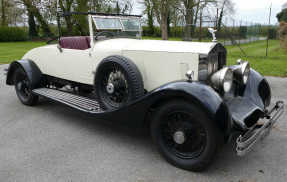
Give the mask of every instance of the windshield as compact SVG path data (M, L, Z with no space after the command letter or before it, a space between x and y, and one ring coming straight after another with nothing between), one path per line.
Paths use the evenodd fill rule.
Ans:
M127 37L140 39L141 37L141 31L142 31L140 18L138 17L124 17L104 16L93 16L93 20L95 24L96 31L95 33L95 37L99 36L99 39L115 37Z

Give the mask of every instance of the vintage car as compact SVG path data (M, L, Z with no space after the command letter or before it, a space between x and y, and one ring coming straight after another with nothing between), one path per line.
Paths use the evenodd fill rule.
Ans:
M88 15L90 35L74 37L57 37L59 42L30 50L22 59L11 63L7 73L6 84L15 86L16 93L22 104L30 106L36 104L39 96L58 102L107 122L138 127L146 126L150 127L152 138L159 152L168 162L177 167L193 171L198 171L204 169L216 159L220 152L221 146L231 141L232 136L237 130L244 135L237 139L237 154L241 156L250 151L254 144L266 137L283 111L284 102L278 101L275 106L269 110L265 109L270 105L271 91L266 79L250 67L248 62L238 60L234 66L226 66L226 60L227 52L223 45L214 41L209 43L195 42L147 40L141 40L141 16L92 13L68 13L62 12L57 16L62 17L78 14ZM265 124L257 124L260 118L268 118Z

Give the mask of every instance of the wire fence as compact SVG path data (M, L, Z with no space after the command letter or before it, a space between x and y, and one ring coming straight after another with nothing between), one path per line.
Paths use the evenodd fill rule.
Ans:
M263 40L267 39L268 30L268 26L257 23L233 19L226 17L220 18L215 17L203 16L194 24L187 24L183 25L182 32L182 36L183 40L187 40L196 41L197 38L199 42L200 41L206 41L212 39L212 35L207 28L212 28L217 30L216 35L217 41L222 43L224 45L232 45L251 42ZM189 30L190 32L189 34L185 31Z

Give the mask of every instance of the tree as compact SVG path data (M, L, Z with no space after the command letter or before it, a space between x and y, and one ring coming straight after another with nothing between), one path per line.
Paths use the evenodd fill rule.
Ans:
M38 32L36 28L36 24L35 19L36 18L39 23L41 28L43 31L45 37L48 37L52 35L52 33L48 24L44 18L43 17L41 11L40 13L40 8L42 8L45 6L42 7L42 1L40 0L21 0L27 9L28 13L29 30L29 34L31 37L35 37L38 36Z
M2 26L5 26L6 24L5 10L5 4L4 6L5 2L4 0L1 0L1 12Z
M113 13L120 14L131 14L133 6L132 0L124 0L120 1L114 1L115 5L115 7L113 11Z
M184 17L185 25L184 29L185 29L184 33L184 37L188 39L189 39L194 35L194 31L198 20L198 13L205 7L210 3L214 3L216 1L214 0L179 0L177 5L176 5L179 10L180 10Z
M233 0L218 0L220 1L216 1L216 7L220 9L220 12L218 20L217 28L217 32L220 32L222 20L223 16L228 14L231 15L235 13L234 4L232 1Z
M154 14L151 0L142 0L144 1L139 1L139 3L143 4L143 14L147 15L147 23L148 27L147 34L149 36L154 36L155 33L154 28L154 24L153 26L154 20Z
M282 11L276 15L276 16L278 20L278 22L283 21L287 22L287 8L283 9L282 10Z
M76 23L76 25L80 35L84 36L89 34L89 29L87 17L82 15L76 15L74 16ZM90 0L76 0L76 4L74 6L74 10L77 12L87 12L89 11L88 2Z
M12 8L12 4L11 1L5 0L1 0L1 22L2 26L8 26L8 22L7 20L8 16L8 12L10 8L11 6Z
M287 23L283 21L281 21L280 24L279 31L278 29L277 35L280 41L280 45L282 48L285 54L287 54Z
M168 27L167 25L168 21L168 17L170 9L171 3L172 0L152 0L153 7L157 20L158 24L159 23L162 33L162 40L168 40Z
M72 11L72 7L74 2L74 0L59 0L59 5L62 10L62 11L66 12L70 12ZM73 28L74 23L75 25L75 20L70 16L65 16L64 19L65 19L67 28L68 36L72 36Z
M35 12L33 7L32 5L32 1L30 0L22 0L22 2L23 2L27 9L28 20L29 28L29 36L32 37L36 37L38 36L38 32L36 28L35 16Z

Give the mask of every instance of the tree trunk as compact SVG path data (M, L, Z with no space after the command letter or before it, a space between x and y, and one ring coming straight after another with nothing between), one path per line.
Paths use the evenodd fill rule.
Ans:
M167 24L163 23L161 25L162 36L162 40L168 40L168 31Z
M74 1L72 0L67 0L65 1L67 2L63 3L63 0L59 0L59 4L61 8L64 12L71 12L71 9ZM72 36L73 31L73 27L74 21L72 21L71 16L66 16L65 19L68 32L68 36ZM64 4L65 5L67 6L65 8Z
M33 8L35 12L35 16L38 21L39 22L42 29L44 33L45 38L46 37L48 37L52 36L52 33L46 21L45 21L40 13L39 9L37 9L34 5Z
M5 12L5 5L4 0L1 0L1 12L2 22L2 26L6 26L6 18L5 15L6 17Z
M153 5L153 9L154 9L157 20L160 25L162 32L162 40L168 40L167 23L168 16L170 9L170 0L162 0L160 1L152 0Z
M187 2L186 0L184 4L186 11L185 16L185 20L186 26L185 24L184 38L189 39L191 38L191 30L193 22L194 10L193 11L194 4L193 0L187 0Z
M36 37L38 36L38 32L36 28L35 17L35 12L33 8L32 7L32 2L29 0L22 0L27 9L28 13L28 17L29 31L29 36L32 37Z
M38 33L36 27L35 18L34 20L35 15L33 11L32 11L27 8L28 12L28 16L29 30L29 36L32 37L37 37L38 35Z

